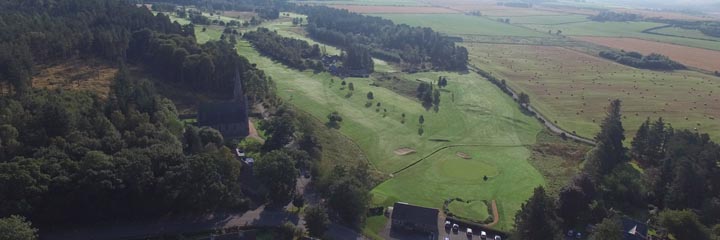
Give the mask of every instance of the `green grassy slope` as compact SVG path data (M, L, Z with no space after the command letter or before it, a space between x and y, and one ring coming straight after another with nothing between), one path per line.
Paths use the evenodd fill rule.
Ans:
M418 26L429 27L440 32L452 35L479 35L502 36L539 37L545 36L545 34L514 25L502 23L495 20L484 17L471 16L460 14L371 14L384 18L389 19L399 24L407 24L413 26Z

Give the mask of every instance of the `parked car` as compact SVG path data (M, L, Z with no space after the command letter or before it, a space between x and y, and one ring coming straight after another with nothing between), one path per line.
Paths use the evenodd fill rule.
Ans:
M457 233L459 229L459 225L457 224L453 224L452 227L453 232Z
M467 228L466 232L467 236L472 237L473 233L473 232L471 228Z
M582 234L579 232L577 232L576 235L576 239L581 239L582 238Z
M450 229L452 226L452 225L450 221L445 221L445 227L446 229Z
M569 237L573 237L575 234L574 230L568 230L567 235L565 236Z
M482 240L486 240L487 238L487 233L485 231L481 231L480 234L480 239Z
M502 239L499 235L495 235L494 240L502 240Z

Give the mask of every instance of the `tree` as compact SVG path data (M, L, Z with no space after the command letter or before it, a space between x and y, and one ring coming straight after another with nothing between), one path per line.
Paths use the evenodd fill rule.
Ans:
M306 208L304 214L305 226L308 232L311 237L322 237L328 226L330 222L326 211L323 207L319 206L310 207Z
M658 219L659 224L666 229L677 239L709 240L710 238L708 229L699 221L698 217L694 212L687 210L665 210L659 214Z
M363 222L367 209L367 204L370 198L369 192L363 183L361 183L358 179L352 178L344 178L335 182L330 188L330 192L328 200L329 207L338 213L341 220L347 224L353 226L357 226Z
M328 119L327 125L328 127L337 128L339 127L339 122L342 122L343 119L342 118L337 111L335 111L327 115L327 119Z
M369 91L371 92L368 92L366 96L368 100L373 100L374 98L373 92Z
M620 109L621 109L621 101L617 99L612 101L608 109L606 118L602 122L600 131L596 137L597 145L592 151L585 168L588 173L595 178L608 174L613 169L619 164L627 161L626 150L623 145L624 138L624 130L622 124Z
M522 105L520 106L526 107L530 102L529 96L526 93L522 92L521 92L518 97L518 102Z
M422 125L423 125L425 120L423 115L420 115L418 121L419 119L419 124Z
M0 218L0 240L34 240L38 238L37 233L38 230L32 227L30 222L29 222L23 217L15 215L5 218Z
M348 84L348 87L349 91L354 91L354 85L352 82Z
M585 213L589 211L589 202L584 194L580 188L574 185L570 185L562 188L559 194L558 199L558 216L563 220L564 224L568 227L573 227L576 223L581 214Z
M515 229L517 238L525 240L536 240L561 239L561 232L558 224L559 220L555 214L555 209L554 200L547 195L543 187L536 187L533 194L522 206L515 216Z
M293 195L295 188L298 174L294 162L287 153L281 150L274 150L264 155L255 163L254 167L256 174L268 191L268 199L275 204L284 204L290 201Z
M589 239L592 240L623 240L623 231L621 221L616 217L612 217L610 218L606 218L600 223L596 225L595 229Z

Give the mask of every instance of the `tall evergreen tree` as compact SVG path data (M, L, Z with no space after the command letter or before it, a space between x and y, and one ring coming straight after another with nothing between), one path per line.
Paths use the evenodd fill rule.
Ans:
M610 172L620 163L627 161L626 150L623 144L624 138L624 129L622 125L621 104L621 100L617 99L612 101L608 108L606 117L601 124L601 129L596 138L597 144L589 158L585 168L586 172L595 178L597 178Z
M536 240L561 239L561 231L559 225L559 220L555 213L555 207L554 200L547 195L543 187L537 187L534 191L533 195L523 204L515 217L515 232L518 239L529 240Z

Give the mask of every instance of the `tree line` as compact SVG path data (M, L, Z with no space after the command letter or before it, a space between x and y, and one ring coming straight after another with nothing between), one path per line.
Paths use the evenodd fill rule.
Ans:
M394 62L400 62L411 65L413 69L431 69L455 71L465 71L468 59L465 47L457 46L448 38L429 28L413 27L404 24L396 25L392 21L350 12L346 10L332 8L321 6L296 6L295 10L308 16L308 22L306 29L311 37L327 43L346 48L355 45L362 45L378 51L372 51L375 57Z
M637 52L631 51L632 52L619 51L600 51L599 56L607 59L612 60L621 64L626 65L637 68L645 69L662 70L674 70L683 69L687 68L684 65L672 60L668 57L660 54L654 53L645 56Z
M607 116L601 124L601 130L596 137L597 145L587 154L582 172L561 190L556 200L541 188L536 189L534 194L522 207L516 217L516 236L522 239L560 239L564 229L571 229L591 224L596 224L590 239L623 239L624 232L620 222L622 216L649 218L649 225L657 227L678 239L702 239L707 240L720 238L720 191L717 187L720 183L720 145L711 141L708 135L686 130L675 130L660 118L654 121L647 120L640 126L629 150L623 144L625 138L619 99L609 105ZM632 166L631 159L636 160L638 167ZM651 209L649 216L639 212L647 211Z
M243 38L248 40L261 53L292 68L301 70L310 69L321 72L324 68L320 59L322 54L319 45L315 44L311 46L306 41L292 38L284 37L273 31L271 31L266 28L258 28L257 30L244 33Z
M644 19L641 15L630 13L622 13L610 11L602 11L596 15L587 17L589 20L603 22L625 22L640 21Z

